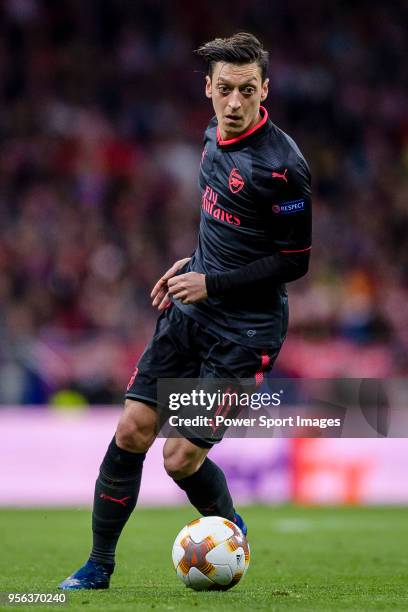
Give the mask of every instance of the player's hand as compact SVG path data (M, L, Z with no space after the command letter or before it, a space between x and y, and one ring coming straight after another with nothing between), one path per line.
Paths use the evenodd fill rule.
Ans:
M189 273L182 274L169 279L168 284L168 292L174 299L178 299L184 304L192 304L204 300L208 297L205 280L205 275L197 272L187 272Z
M170 302L167 284L169 279L176 275L176 273L192 258L188 257L177 261L173 264L159 280L155 285L151 293L152 302L152 306L158 308L158 310L162 310L168 306Z

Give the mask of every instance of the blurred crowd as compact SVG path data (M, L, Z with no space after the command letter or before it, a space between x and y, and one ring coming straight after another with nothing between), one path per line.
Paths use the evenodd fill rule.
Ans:
M192 51L208 39L242 30L256 33L270 52L270 94L266 105L273 121L295 138L312 167L314 199L314 247L309 275L290 286L290 334L277 364L277 374L296 376L402 376L408 373L408 69L407 6L405 2L300 0L271 2L258 0L217 1L123 0L1 0L0 9L0 402L4 404L70 401L104 403L120 401L135 362L153 330L156 317L148 299L153 283L174 260L189 255L195 247L199 209L197 178L203 131L212 115L212 107L204 95L204 66Z

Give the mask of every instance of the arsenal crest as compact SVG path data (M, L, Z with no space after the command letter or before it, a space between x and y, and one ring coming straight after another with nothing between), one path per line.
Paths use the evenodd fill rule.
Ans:
M237 193L242 190L245 184L243 179L241 175L239 173L237 168L233 168L229 176L229 188L233 194Z

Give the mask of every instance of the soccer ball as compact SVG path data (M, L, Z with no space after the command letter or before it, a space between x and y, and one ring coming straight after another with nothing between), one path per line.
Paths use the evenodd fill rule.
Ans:
M172 558L177 574L187 587L197 590L225 590L229 589L239 582L248 569L250 557L249 545L242 531L232 522L224 518L216 516L209 516L194 520L185 526L178 534L173 545Z

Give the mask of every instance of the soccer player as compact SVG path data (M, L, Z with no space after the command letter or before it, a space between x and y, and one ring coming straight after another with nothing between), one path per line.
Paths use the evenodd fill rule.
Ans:
M286 283L300 278L307 272L311 245L310 173L306 162L294 141L273 123L262 105L268 94L268 55L258 40L250 33L238 33L227 39L218 38L203 45L197 52L208 64L208 73L205 79L205 93L212 101L215 113L206 130L200 168L201 216L197 248L192 256L176 262L157 282L152 291L153 305L161 311L153 338L142 355L128 386L124 410L102 463L96 483L92 518L93 546L88 562L59 585L64 589L107 589L114 566L116 545L123 528L136 505L145 457L158 432L160 417L157 405L157 380L161 378L260 378L271 369L286 335L288 320ZM246 532L246 525L236 511L222 470L206 456L217 438L205 437L192 431L179 438L168 438L164 446L164 466L168 474L184 492L201 515L219 515L233 521Z

